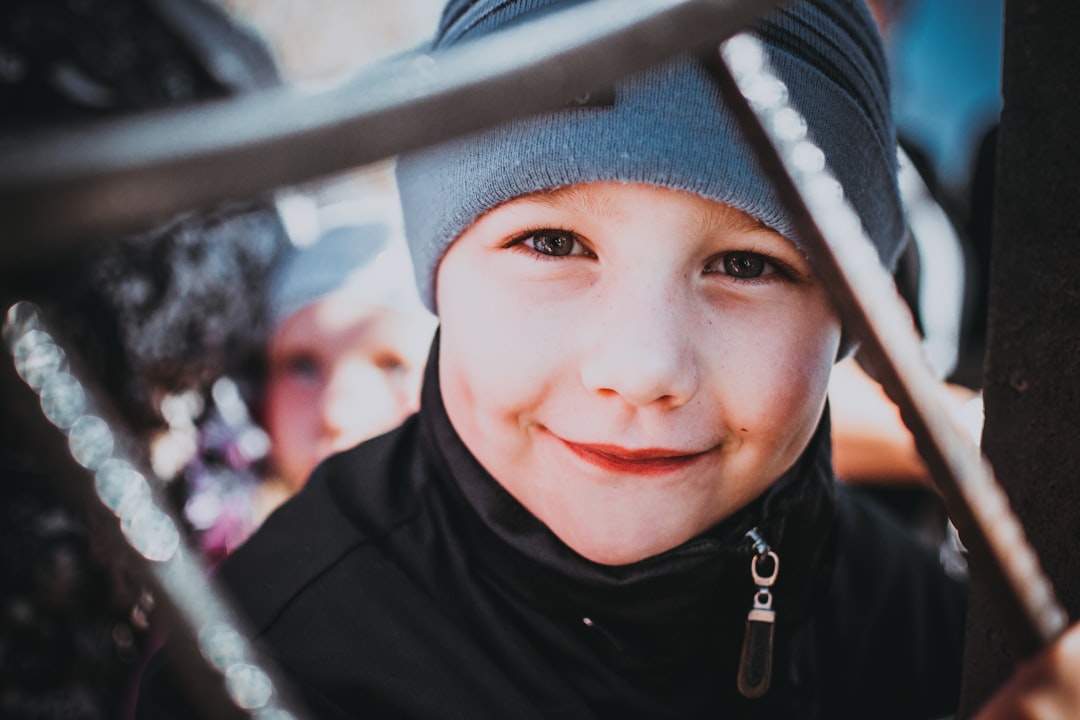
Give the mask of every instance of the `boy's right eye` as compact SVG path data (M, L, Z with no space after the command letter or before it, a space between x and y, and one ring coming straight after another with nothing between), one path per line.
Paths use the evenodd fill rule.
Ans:
M554 257L559 257L575 255L593 255L584 246L574 233L568 231L549 229L531 231L516 238L512 244L518 246L524 246L542 255Z

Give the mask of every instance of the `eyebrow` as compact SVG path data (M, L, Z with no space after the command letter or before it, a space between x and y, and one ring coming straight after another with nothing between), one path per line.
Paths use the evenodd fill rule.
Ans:
M552 189L541 190L526 196L531 200L553 209L567 208L596 217L610 219L616 217L619 213L603 198L594 193L587 192L579 185L570 185Z
M758 218L744 211L739 210L729 205L724 205L725 211L716 210L700 215L698 221L699 229L704 232L748 232L759 231L776 232L774 229Z
M526 196L530 200L552 209L560 209L567 208L603 219L616 217L619 213L601 196L588 192L580 185L568 185L556 188L539 190ZM726 209L712 208L710 212L702 213L695 224L702 233L726 232L741 232L764 231L783 236L757 217L726 204L718 203ZM684 191L694 195L693 191ZM785 237L786 242L792 241Z

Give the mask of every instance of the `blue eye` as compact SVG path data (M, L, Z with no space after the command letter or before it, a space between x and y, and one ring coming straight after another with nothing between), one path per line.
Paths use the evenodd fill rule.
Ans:
M302 381L309 382L316 382L322 377L322 370L320 362L314 355L306 354L299 354L288 359L284 364L286 373Z

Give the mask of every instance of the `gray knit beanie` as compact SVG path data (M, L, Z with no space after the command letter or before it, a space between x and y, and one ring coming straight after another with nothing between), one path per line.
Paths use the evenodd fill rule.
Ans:
M357 306L375 306L422 310L416 291L408 280L412 271L408 253L399 235L390 225L377 221L364 223L352 222L332 227L323 232L314 243L302 247L292 246L280 261L272 276L268 296L268 311L271 329L275 330L294 314L334 293L347 292L350 300Z
M450 244L482 214L515 197L577 183L611 180L645 183L688 191L728 204L753 216L800 245L793 226L715 84L698 59L685 55L617 83L611 106L581 106L517 121L399 157L396 170L407 235L421 298L434 311L434 281L438 263ZM877 29L863 0L809 0L796 2L763 18L752 29L766 46L775 72L788 85L791 102L807 119L810 137L819 145L887 267L892 268L906 234L896 179L895 129L892 122L885 59ZM528 14L567 4L562 0L449 0L431 48L435 51L468 41L525 19Z

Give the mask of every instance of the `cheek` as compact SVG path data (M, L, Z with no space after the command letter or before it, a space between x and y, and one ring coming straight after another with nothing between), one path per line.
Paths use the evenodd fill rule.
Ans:
M452 312L443 318L440 343L439 373L443 399L450 419L468 445L483 441L494 441L494 436L507 426L517 424L515 419L530 403L529 398L535 385L528 381L527 356L519 353L514 341L516 334L510 326L491 321L490 315L473 315L468 322L460 324ZM471 320L482 320L489 330L479 332Z
M304 436L297 430L303 430L303 424L295 422L289 415L280 415L268 422L268 431L271 437L270 457L275 474L284 480L290 488L296 489L306 478L306 469L309 464L309 457L313 443L311 439Z
M362 373L356 373L351 382L342 383L343 387L334 388L335 397L326 400L328 420L338 434L338 443L342 448L347 447L386 431L397 425L415 408L417 391L413 387L409 377L399 374L389 373L374 365L367 365Z
M316 402L315 393L288 379L279 379L270 382L266 390L265 409L266 429L271 438L274 454L287 453L296 454L295 448L310 444L313 433Z
M543 401L554 379L573 371L565 361L565 349L573 331L555 307L529 301L528 295L497 280L462 277L444 268L440 281L440 381L447 408L456 426L466 408L472 414L471 422L478 426L518 423L522 415Z
M782 459L791 460L802 451L818 423L827 391L828 381L839 343L840 325L826 304L822 301L787 307L748 326L758 329L742 336L742 342L717 351L723 362L721 383L727 389L723 400L732 431L765 452L769 447Z

